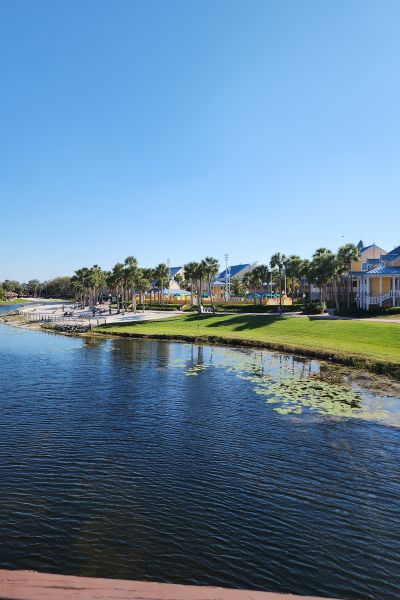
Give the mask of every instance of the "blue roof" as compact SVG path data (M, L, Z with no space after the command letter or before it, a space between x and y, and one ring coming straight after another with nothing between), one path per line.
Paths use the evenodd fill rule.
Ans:
M250 266L250 264L238 264L240 265L236 265L229 267L230 271L230 278L234 277L240 273L243 269L251 267ZM225 279L226 274L226 270L224 270L218 275L217 279Z
M183 268L181 267L171 267L170 270L171 276L173 277Z
M394 255L399 256L400 254L400 246L398 246L388 253L390 255Z
M385 262L391 262L399 259L400 258L400 254L388 254L384 256L383 255L382 260Z
M367 275L396 275L400 276L400 267L395 266L395 267L380 266L367 272L364 273Z

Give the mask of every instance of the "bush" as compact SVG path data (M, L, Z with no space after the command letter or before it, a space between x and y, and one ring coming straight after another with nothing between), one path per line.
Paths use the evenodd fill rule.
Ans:
M318 301L314 302L313 301L309 301L304 303L303 308L303 314L322 314L326 313L326 307L327 309L325 302Z
M151 304L145 304L145 310L164 311L177 311L182 309L182 306L178 304L164 304L166 305L158 304L149 305ZM137 306L137 310L141 310L143 309L143 305L138 303Z
M347 308L342 306L339 310L335 310L335 314L339 316L357 317L361 318L362 317L366 318L376 316L388 316L393 315L400 314L400 307L393 307L387 308L374 305L367 310L356 307Z

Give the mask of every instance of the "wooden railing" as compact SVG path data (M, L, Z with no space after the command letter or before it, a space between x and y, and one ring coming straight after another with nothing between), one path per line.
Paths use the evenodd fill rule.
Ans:
M296 596L289 594L278 594L269 592L240 590L212 587L182 585L136 581L58 575L28 571L0 570L0 600L167 600L322 600L324 599L307 596Z

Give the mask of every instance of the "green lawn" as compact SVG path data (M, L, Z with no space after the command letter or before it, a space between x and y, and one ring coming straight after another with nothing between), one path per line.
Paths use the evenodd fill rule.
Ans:
M6 300L0 300L0 305L6 305L21 304L30 302L30 300L26 299L16 298L18 299Z
M162 320L125 325L117 325L99 328L102 333L129 335L141 335L174 337L207 338L211 341L218 342L218 338L226 338L264 344L268 347L296 351L300 351L318 356L332 357L342 361L365 365L380 370L385 370L386 365L393 372L400 372L400 324L380 323L370 321L326 320L313 317L307 318L237 315L211 316L183 315Z

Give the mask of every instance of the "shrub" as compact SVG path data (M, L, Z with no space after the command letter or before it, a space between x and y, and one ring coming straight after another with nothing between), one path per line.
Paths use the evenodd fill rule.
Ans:
M387 308L374 305L368 310L363 309L356 307L347 308L342 306L339 310L335 310L335 314L339 316L357 317L360 318L364 317L365 318L376 316L388 316L393 315L400 314L400 307L393 307Z
M164 311L175 311L180 310L182 309L181 305L177 304L164 304L166 305L158 304L149 305L151 304L145 304L145 310ZM137 306L137 310L141 310L143 309L143 305L138 303Z
M269 313L274 313L279 312L279 305L262 305L246 304L228 305L222 304L224 305L216 305L216 312L246 312ZM293 305L282 305L282 313L289 312L296 312L302 310L302 304L295 304Z
M325 302L318 301L314 302L312 301L308 301L310 302L305 302L303 306L303 314L322 314L326 312L326 307L327 309Z

